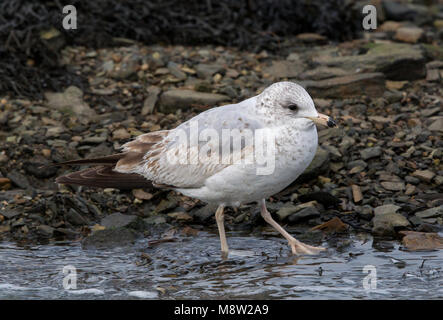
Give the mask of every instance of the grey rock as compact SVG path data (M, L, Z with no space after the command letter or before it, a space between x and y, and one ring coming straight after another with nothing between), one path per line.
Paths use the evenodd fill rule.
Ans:
M397 21L412 20L416 15L418 13L411 8L405 3L398 2L394 1L382 1L383 5L383 8L387 19Z
M326 79L317 81L305 81L304 84L308 91L314 96L322 98L333 98L354 97L361 96L362 91L363 92L370 96L381 96L385 90L385 81L383 73L362 73L360 74L354 74Z
M193 105L206 106L213 106L221 102L229 100L229 97L225 95L210 93L200 92L189 90L182 90L175 89L164 92L161 96L160 103L160 111L165 113L174 112L178 109L183 108L188 108Z
M340 77L349 74L349 72L344 70L340 68L334 67L321 66L304 72L299 76L300 79L305 80L321 80L336 77Z
M23 213L18 210L14 209L0 209L0 214L6 218L7 219L11 219L15 217L21 215L19 214Z
M54 166L50 166L47 161L37 161L33 159L30 161L26 161L23 165L24 168L26 172L27 173L36 177L42 179L48 178L54 176L57 172L58 168Z
M424 54L420 48L409 44L395 43L381 43L377 44L372 44L367 53L362 55L342 56L332 56L329 51L312 59L314 63L331 67L338 67L353 73L358 72L358 70L365 70L365 72L382 72L389 80L413 80L422 78L426 75ZM363 93L367 91L363 87Z
M440 73L438 69L428 69L426 75L426 81L431 82L438 82L440 79Z
M45 97L48 102L48 106L67 113L72 113L78 116L91 117L95 117L96 115L95 111L89 107L90 106L83 101L83 92L78 88L74 86L70 86L62 93L58 93L46 92Z
M420 179L420 180L428 183L431 182L435 175L435 173L429 170L416 170L416 171L412 173L412 176L417 178Z
M175 63L171 61L169 62L168 62L167 66L171 74L178 79L183 80L184 80L187 78L186 74L182 71L178 65L178 64Z
M423 219L436 217L443 216L443 205L440 206L428 209L423 211L417 212L416 211L415 216Z
M146 116L144 115L151 114L154 110L155 106L158 100L158 97L161 91L162 90L158 87L154 86L151 86L147 89L148 93L148 97L145 99L141 113L141 115Z
M148 225L154 225L163 224L167 222L166 218L162 215L156 215L143 219L144 223L145 223Z
M12 170L12 171L8 173L6 177L11 180L12 183L22 189L26 189L30 187L29 181L28 181L27 177L16 170Z
M423 224L423 220L420 218L416 216L413 216L409 218L409 220L414 226L418 226L422 224Z
M105 142L107 139L107 134L101 134L103 135L98 135L86 137L82 140L80 144L99 144Z
M374 214L373 213L373 209L371 206L367 205L362 205L364 206L357 206L356 205L355 210L360 217L366 220L371 220Z
M285 219L292 214L301 209L292 204L286 204L277 211L277 213L276 213L279 218L279 220L283 220Z
M115 79L121 80L126 79L130 77L135 74L138 69L139 63L140 65L141 57L137 54L131 54L123 58L121 63L113 68L108 74L111 77Z
M71 208L65 215L65 219L70 223L74 225L78 225L78 226L82 225L86 225L90 222L75 210Z
M386 190L393 191L403 191L405 188L405 183L403 182L385 181L384 181L380 183Z
M361 160L354 160L356 161L351 161L347 163L347 168L350 169L351 169L358 166L364 168L366 168L367 164L365 161Z
M264 73L268 73L276 79L287 78L293 78L297 77L305 70L306 66L300 61L290 61L284 60L286 61L272 61L272 65L264 69Z
M210 78L211 77L216 73L222 72L224 69L222 65L218 64L198 64L195 68L198 77L204 79Z
M200 208L194 211L192 211L190 212L196 221L204 223L208 222L211 218L211 217L215 215L216 207L217 206L211 205L207 205L205 206Z
M370 147L372 148L367 148L360 151L360 154L363 159L366 160L373 158L378 157L382 154L382 151L380 147Z
M134 215L127 215L119 213L114 213L104 217L99 224L107 228L121 228L123 227L137 229L141 219L138 216Z
M420 182L420 179L417 178L412 176L406 176L405 179L406 182L411 184L416 185Z
M389 213L396 213L401 207L392 204L389 204L385 205L379 206L374 209L374 214L377 215Z
M408 220L405 217L398 213L389 212L381 214L379 213L375 215L372 221L373 225L372 233L379 235L386 236L395 234L396 228L407 228L410 224Z
M432 131L438 131L443 132L443 117L440 118L436 120L430 125L428 129Z
M47 225L38 225L36 229L38 234L44 237L52 237L52 236L54 232L54 228L51 227Z
M293 223L296 223L314 218L320 217L320 213L315 206L311 206L303 209L289 216L289 221Z
M132 244L141 236L138 232L132 229L124 228L117 228L115 229L110 229L100 230L85 238L82 242L82 246L84 249L101 248L110 248L124 246Z

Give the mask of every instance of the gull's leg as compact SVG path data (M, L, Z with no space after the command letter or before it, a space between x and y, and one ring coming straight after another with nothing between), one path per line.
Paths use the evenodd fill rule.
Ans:
M264 198L261 202L261 214L265 221L275 228L278 231L287 239L292 250L292 254L315 254L326 249L321 247L316 247L305 244L299 241L293 237L273 219L266 207L265 200Z
M228 246L226 238L225 230L224 225L224 205L222 204L217 208L215 216L219 232L220 239L221 245L222 257L225 258L228 256Z

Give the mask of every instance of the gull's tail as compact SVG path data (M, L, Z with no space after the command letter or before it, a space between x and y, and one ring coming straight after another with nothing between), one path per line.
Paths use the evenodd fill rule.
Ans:
M143 176L136 173L132 173L131 169L136 167L142 163L147 153L155 144L163 139L168 134L168 130L163 130L140 135L134 140L127 143L122 146L123 152L118 154L97 158L68 161L56 164L54 165L78 165L91 164L96 166L94 167L71 173L61 176L56 179L56 183L71 185L76 185L105 188L127 189L146 188L153 188L153 183ZM162 185L154 185L156 187L162 187ZM127 173L122 171L128 171Z
M89 168L79 171L74 172L61 176L56 179L56 182L61 184L85 186L103 188L129 189L146 188L151 188L153 187L152 183L139 174L133 173L122 173L113 171L113 166L107 165Z

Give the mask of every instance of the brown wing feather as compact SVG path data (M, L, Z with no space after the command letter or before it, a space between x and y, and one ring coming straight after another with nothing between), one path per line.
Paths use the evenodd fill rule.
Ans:
M96 158L83 159L67 161L54 164L54 166L66 165L70 165L91 164L114 164L121 159L124 158L127 153L121 153L119 154L115 154L107 156Z
M152 146L163 139L169 131L165 130L144 134L139 136L134 140L127 143L123 146L123 152L119 154L96 158L74 160L59 163L54 165L70 165L93 164L102 166L90 168L68 174L57 178L56 183L78 185L94 187L126 189L143 188L152 188L153 184L141 175L134 173L126 173L114 171L116 164L120 167L128 167L137 166L143 159L146 153L150 150Z
M86 169L68 174L57 178L56 182L61 184L76 185L104 188L128 189L145 188L151 188L153 187L152 183L139 174L131 173L121 173L114 171L112 166L101 166Z

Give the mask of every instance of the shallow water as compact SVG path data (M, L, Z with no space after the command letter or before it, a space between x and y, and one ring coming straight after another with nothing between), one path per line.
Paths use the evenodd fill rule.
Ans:
M267 237L239 232L228 232L228 241L232 252L227 260L222 260L219 251L219 241L216 233L200 232L196 237L178 237L177 241L148 246L149 239L140 240L135 245L111 249L83 250L79 242L67 242L21 247L13 243L0 243L0 299L223 299L399 299L443 299L443 251L413 252L402 251L399 242L375 243L373 238L357 235L341 239L334 245L323 243L329 249L317 256L293 257L285 241L276 237ZM63 283L72 285L73 269L62 271L65 266L74 267L76 272L76 289L64 289ZM373 276L364 283L368 273L363 271L365 267L371 269L368 276ZM153 260L146 259L146 254Z

